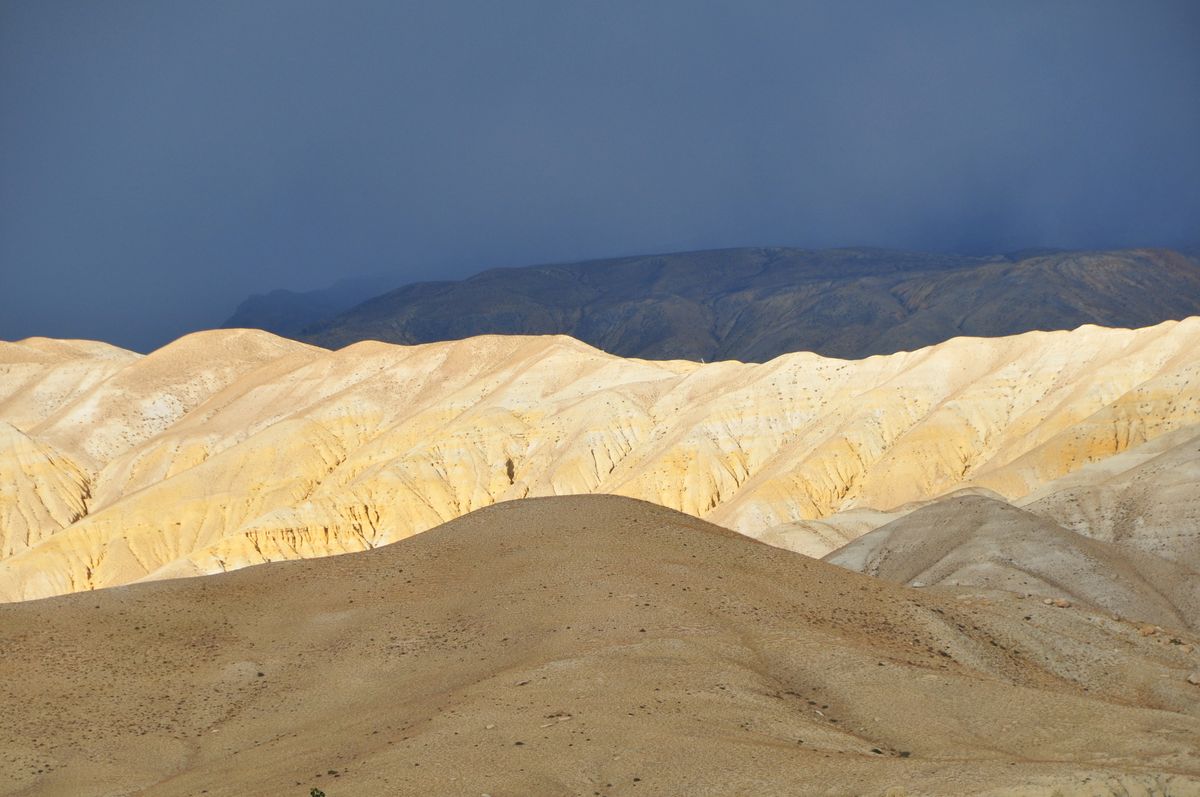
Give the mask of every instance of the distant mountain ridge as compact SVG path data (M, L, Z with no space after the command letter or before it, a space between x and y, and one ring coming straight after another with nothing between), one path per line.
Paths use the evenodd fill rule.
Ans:
M332 349L365 340L410 344L460 339L482 334L567 334L618 356L663 359L766 361L786 352L805 351L849 359L922 348L959 336L1000 337L1035 330L1071 329L1087 324L1135 329L1200 314L1200 262L1175 251L1156 249L1105 251L1026 250L1008 255L962 256L858 248L818 251L783 248L750 248L704 251L564 264L488 270L466 280L412 283L331 316L283 325L258 323L253 313L243 313L225 326L257 326Z
M308 291L277 289L264 294L254 294L242 302L221 328L256 328L292 338L300 336L304 328L322 319L331 318L373 297L395 288L403 280L381 276L345 278L326 288Z

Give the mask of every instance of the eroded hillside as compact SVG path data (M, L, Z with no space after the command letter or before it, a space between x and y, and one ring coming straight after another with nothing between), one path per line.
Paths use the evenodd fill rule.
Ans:
M641 498L757 536L854 508L886 510L969 486L1017 500L1090 464L1200 423L1200 318L1131 331L1094 328L991 339L960 338L914 352L844 362L801 352L760 364L625 360L567 338L490 336L414 347L366 342L333 352L244 329L197 333L143 358L99 345L25 341L0 347L5 395L0 402L6 444L0 465L15 490L4 493L0 597L16 600L165 577L218 572L251 564L374 548L504 499L582 493L609 493ZM806 552L824 554L847 540L816 536Z

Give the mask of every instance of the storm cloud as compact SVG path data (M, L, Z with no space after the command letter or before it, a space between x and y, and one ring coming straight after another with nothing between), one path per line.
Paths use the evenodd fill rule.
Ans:
M752 245L873 246L987 253L1029 247L1177 246L1200 241L1200 3L1182 2L602 2L105 2L8 1L0 5L0 339L44 335L100 338L143 349L222 320L245 294L277 287L315 288L347 275L391 273L410 280L467 275L483 268L672 250Z

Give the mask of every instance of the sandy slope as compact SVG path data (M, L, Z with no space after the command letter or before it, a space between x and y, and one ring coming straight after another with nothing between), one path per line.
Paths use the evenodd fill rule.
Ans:
M1089 538L1063 528L1049 520L995 499L971 496L938 501L878 528L825 557L827 562L895 582L922 587L943 584L975 586L1070 600L1139 620L1200 631L1200 573L1182 565L1136 549Z
M556 794L962 794L967 793L1168 794L1200 794L1200 689L1185 680L1198 661L1189 635L1142 637L1130 623L1013 596L897 586L762 544L670 510L622 498L596 496L515 501L479 511L436 530L375 551L0 606L0 793L8 795L305 795L315 785L332 797L408 794L527 795Z
M23 430L31 430L67 403L74 403L113 375L141 359L140 355L101 342L39 338L31 338L15 343L0 341L0 417Z
M1150 441L1121 454L1086 466L1029 494L1020 503L1031 511L1047 517L1082 534L1152 553L1200 571L1200 432L1193 428L1185 428Z
M979 496L1004 501L1003 497L988 488L964 487L934 498L909 502L885 511L866 507L846 509L817 520L805 520L782 524L759 530L743 532L763 542L817 558L821 558L870 532L931 504L964 496Z
M72 397L30 431L92 466L103 464L169 428L201 403L242 376L289 353L320 351L299 343L260 332L243 330L231 332L214 331L191 334L125 366L94 386Z
M791 546L820 555L858 531L803 528L803 523L856 507L885 510L966 487L992 490L1015 500L1082 467L1200 422L1200 318L1133 331L1094 328L993 339L957 339L920 351L847 362L794 353L760 365L623 360L564 337L489 337L410 347L365 342L334 353L257 332L228 330L190 335L144 358L129 355L114 371L112 347L96 347L98 381L82 381L44 417L28 417L37 402L22 385L54 382L60 366L46 362L9 392L0 416L47 454L19 478L37 481L45 505L84 506L86 514L63 529L55 514L31 509L21 517L51 517L43 528L17 535L37 543L0 561L0 599L30 598L151 578L217 572L260 562L369 549L502 500L556 494L613 493L654 501L750 534L784 537ZM28 342L0 350L3 357L36 348ZM45 459L61 465L62 474L44 474Z

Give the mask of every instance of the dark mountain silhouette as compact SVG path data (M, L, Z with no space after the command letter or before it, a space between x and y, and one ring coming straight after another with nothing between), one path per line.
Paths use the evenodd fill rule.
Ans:
M1033 330L1071 329L1086 324L1114 327L1139 327L1200 314L1200 262L1171 250L1072 251L1036 250L986 257L902 252L863 248L817 251L781 248L750 248L680 253L565 264L489 270L463 281L413 283L369 300L332 317L309 317L307 323L290 322L300 339L333 348L368 339L410 344L468 337L480 334L567 334L617 355L652 358L768 360L782 353L805 350L850 359L919 348L956 336L1003 336ZM265 326L243 312L237 324L281 331L284 325Z
M259 328L280 335L294 338L300 336L304 327L335 316L370 298L395 288L401 279L376 276L342 279L327 288L301 292L279 289L263 294L252 295L238 306L233 315L223 324L221 328Z

